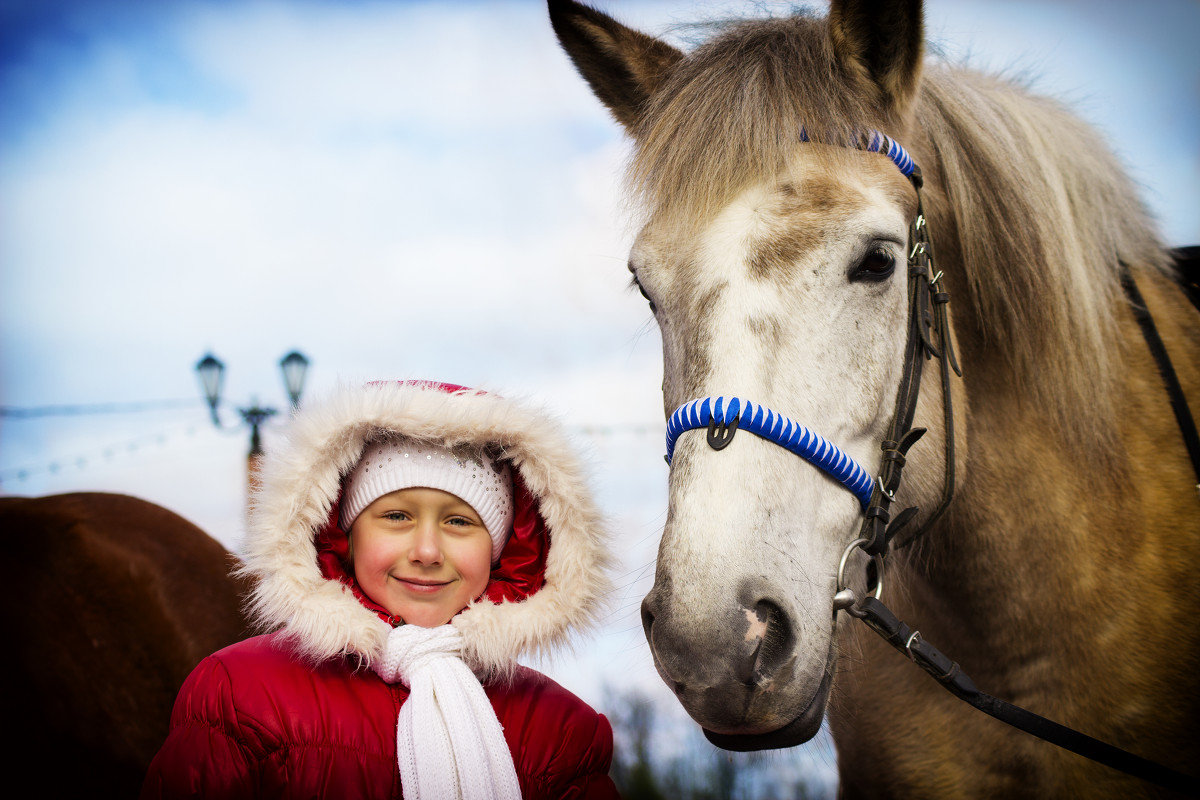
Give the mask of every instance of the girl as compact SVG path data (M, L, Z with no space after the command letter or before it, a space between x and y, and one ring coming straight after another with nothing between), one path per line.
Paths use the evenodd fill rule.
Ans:
M541 412L491 394L440 384L408 382L341 391L325 404L298 412L285 445L267 456L247 535L244 573L257 580L249 605L258 622L273 632L228 647L202 661L180 690L167 740L148 771L142 797L530 798L614 798L618 795L608 774L613 737L607 720L546 676L516 664L518 654L548 653L566 643L571 629L592 625L608 587L606 541L578 462L562 431Z

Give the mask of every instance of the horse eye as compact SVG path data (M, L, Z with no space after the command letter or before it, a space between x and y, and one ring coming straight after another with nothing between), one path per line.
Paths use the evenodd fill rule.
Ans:
M893 273L895 265L895 257L889 252L882 249L876 249L867 254L851 273L851 280L883 281Z
M635 277L634 280L634 284L644 299L648 302L650 309L653 314L657 314L657 309L655 304Z

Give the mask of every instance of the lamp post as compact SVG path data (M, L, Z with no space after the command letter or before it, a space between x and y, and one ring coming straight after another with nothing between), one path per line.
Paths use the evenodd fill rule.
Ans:
M252 493L258 482L259 462L263 452L260 431L261 426L272 416L279 412L273 408L260 406L256 399L250 407L237 407L242 420L251 429L247 468L248 484L248 493ZM195 366L205 398L209 406L214 425L219 429L225 429L221 423L218 410L220 404L225 365L209 352ZM298 351L292 351L282 358L279 364L288 396L293 410L298 407L300 397L302 393L309 360Z

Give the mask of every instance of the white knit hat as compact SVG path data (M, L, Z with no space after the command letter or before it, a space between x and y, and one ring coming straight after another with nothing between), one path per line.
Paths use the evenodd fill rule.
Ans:
M492 541L492 563L496 562L510 532L514 516L513 491L510 466L506 462L492 459L477 450L462 448L454 450L409 437L395 436L370 443L346 480L340 508L339 524L347 532L364 509L380 497L395 491L416 487L438 489L457 496L470 505L480 517Z

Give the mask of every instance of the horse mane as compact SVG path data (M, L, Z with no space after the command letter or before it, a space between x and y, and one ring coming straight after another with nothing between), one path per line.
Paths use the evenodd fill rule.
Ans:
M1108 441L1119 349L1116 334L1121 263L1171 273L1172 265L1154 224L1120 165L1095 132L1054 100L1034 95L1013 82L960 67L926 62L917 96L902 118L888 117L876 87L865 87L840 67L830 46L824 19L799 16L731 22L684 58L647 105L633 133L635 144L627 175L629 189L642 208L670 225L694 226L713 216L741 190L778 173L796 152L802 128L811 141L843 144L863 130L880 129L905 145L925 173L925 206L938 262L956 302L952 306L965 365L988 391L1025 391L1076 443ZM823 159L838 159L840 150L821 148Z

